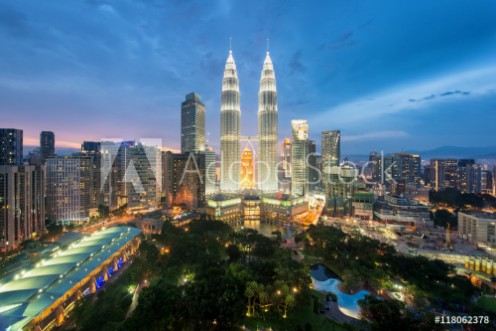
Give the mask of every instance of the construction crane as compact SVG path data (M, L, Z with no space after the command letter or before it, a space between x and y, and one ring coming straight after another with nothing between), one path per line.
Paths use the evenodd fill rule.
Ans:
M450 228L450 223L447 223L446 232L446 243L447 247L451 250L453 250L453 245L451 241Z

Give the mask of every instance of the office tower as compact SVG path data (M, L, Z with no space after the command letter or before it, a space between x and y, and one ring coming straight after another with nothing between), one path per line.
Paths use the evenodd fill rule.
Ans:
M457 188L457 179L458 175L457 171L458 167L458 160L454 159L430 159L430 177L431 187L437 191L442 190L446 188Z
M217 176L216 172L217 168L217 156L211 147L207 146L205 152L198 152L205 155L205 194L208 195L215 193L218 190L216 189L217 179L216 181Z
M49 131L42 131L40 135L40 151L42 162L44 163L49 156L54 156L55 154L55 136L53 132Z
M230 49L228 58L226 62L222 86L221 105L221 123L220 127L221 145L221 178L220 187L222 192L234 192L239 190L240 178L240 127L241 123L240 98L238 77L235 63Z
M254 164L253 153L247 146L243 151L241 158L241 189L250 189L255 186L254 179Z
M199 94L193 92L186 95L185 100L181 105L181 153L204 151L206 143L205 136L205 106L203 103Z
M37 238L45 229L45 201L44 197L45 175L45 167L41 165L27 165L25 166L0 166L0 251L5 252L15 249L25 240Z
M326 184L337 179L338 175L340 159L340 138L341 134L339 130L323 131L322 134L322 161L323 183Z
M18 129L2 128L0 131L0 165L23 165L23 131Z
M91 171L91 158L87 156L57 156L55 157L49 157L46 162L47 173L46 178L46 187L47 217L49 222L55 222L58 224L81 223L89 220L89 212L91 200L91 188L92 184Z
M267 52L261 75L260 86L258 98L259 102L258 111L258 129L259 149L258 158L258 189L264 192L276 192L278 188L277 168L278 160L278 120L277 97L275 74L268 50Z
M458 182L457 186L460 191L464 193L481 193L481 169L480 165L475 164L475 160L471 159L459 159L458 162L458 171L457 169L458 177Z
M189 210L201 211L205 206L205 197L207 178L208 156L205 152L197 153L187 153L175 154L167 151L164 156L166 165L165 168L168 174L168 178L166 181L166 201L169 208L175 205L179 205Z
M352 166L346 164L336 168L340 171L336 175L333 171L332 176L337 176L337 180L331 177L331 181L326 186L326 213L330 216L334 217L351 216L353 209L353 199L355 188L362 183L357 182L358 174L358 170Z
M484 193L490 194L492 193L493 181L492 172L489 170L482 170L481 173L481 192Z
M129 173L133 171L134 168L128 169L130 163L131 157L131 150L135 145L135 141L124 141L120 142L116 142L116 154L114 162L116 163L117 173L117 184L115 188L117 197L117 206L121 207L127 204L128 201L129 189L133 186L129 177L128 179Z
M291 165L292 170L291 187L292 194L298 196L303 196L307 194L308 190L308 176L307 161L306 163L308 152L308 124L306 120L292 120L292 161Z
M406 185L416 186L419 185L421 176L421 169L420 171L421 160L419 155L415 154L406 153L400 152L392 155L392 168L391 166L392 174L392 178L396 181L404 180Z
M127 151L129 154L129 161L127 165L125 174L126 196L128 208L133 209L153 209L157 208L160 201L161 187L162 184L161 173L162 168L161 163L162 160L160 150L157 146L150 146L140 143L130 147Z
M307 163L308 171L309 191L315 191L320 186L321 182L321 178L319 169L317 165L316 145L314 141L308 140L308 148Z
M492 187L492 195L496 196L496 166L494 166L492 170L492 180L493 178L492 182L493 186Z

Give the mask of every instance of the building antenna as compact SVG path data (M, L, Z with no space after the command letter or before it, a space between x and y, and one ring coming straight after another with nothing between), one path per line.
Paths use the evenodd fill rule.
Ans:
M267 38L267 53L269 53L269 38Z
M229 40L229 49L231 53L232 51L232 37L230 37Z

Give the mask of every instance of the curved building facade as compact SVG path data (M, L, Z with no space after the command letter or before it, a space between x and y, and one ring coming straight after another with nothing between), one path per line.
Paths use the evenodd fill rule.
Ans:
M240 186L240 130L241 120L240 101L239 82L235 63L230 49L228 58L226 62L222 86L221 103L221 125L220 129L221 137L221 168L220 189L224 192L234 192L239 190Z
M278 179L277 175L278 157L278 120L277 97L275 74L269 52L267 52L261 75L260 86L258 98L259 102L258 111L258 138L259 142L258 169L258 189L264 192L274 192L278 191Z

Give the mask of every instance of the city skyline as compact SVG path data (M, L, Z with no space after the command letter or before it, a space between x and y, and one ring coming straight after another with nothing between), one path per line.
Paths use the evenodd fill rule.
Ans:
M392 151L433 148L445 145L466 146L491 146L491 127L496 115L493 109L496 96L495 71L495 3L480 1L477 6L460 2L412 3L405 7L395 3L374 7L341 2L321 3L321 15L312 15L313 9L297 3L287 7L277 3L252 5L240 3L217 2L213 4L189 3L170 6L164 2L124 1L111 5L102 1L84 1L77 6L60 3L31 4L27 6L12 2L0 4L0 38L7 51L0 55L0 66L4 75L0 82L0 91L3 126L24 129L26 146L37 146L40 131L54 131L57 137L56 147L79 147L83 140L97 140L108 137L136 138L148 136L162 138L166 148L179 149L180 104L185 94L195 91L204 97L208 141L219 154L220 89L225 58L231 36L241 84L242 135L256 135L257 90L260 70L265 54L267 37L271 40L271 56L278 74L279 128L279 141L291 135L290 121L304 112L309 124L310 139L319 142L321 131L342 130L343 155L382 149ZM393 29L402 21L406 29ZM192 33L185 28L192 20ZM187 15L189 20L173 19ZM91 48L84 42L90 38Z

